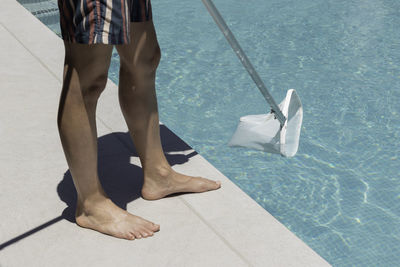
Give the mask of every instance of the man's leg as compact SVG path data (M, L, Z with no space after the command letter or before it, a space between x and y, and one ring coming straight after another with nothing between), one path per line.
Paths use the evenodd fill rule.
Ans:
M166 160L161 144L157 103L155 87L155 75L161 54L152 20L144 22L131 22L131 43L128 45L116 45L120 58L119 99L122 111L140 158L144 174L144 184L142 190L142 196L146 199L158 199L170 194L178 192L201 192L218 189L221 186L219 181L215 182L204 178L187 176L174 171Z
M99 182L97 168L97 148L96 111L97 101L106 84L112 51L112 45L97 44L91 45L64 42L65 48L65 55L63 85L60 100L57 121L61 140L64 151L78 196L76 214L76 221L78 225L120 238L133 239L152 235L154 231L158 230L159 226L129 213L115 205L108 197Z

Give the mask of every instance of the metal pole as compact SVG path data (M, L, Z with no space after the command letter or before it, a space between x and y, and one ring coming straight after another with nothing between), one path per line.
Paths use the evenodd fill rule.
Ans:
M237 41L233 34L230 30L222 17L211 0L202 0L207 9L228 41L236 54L246 69L266 100L270 105L272 109L271 111L274 113L282 125L285 123L286 119L279 108L261 79L249 60Z

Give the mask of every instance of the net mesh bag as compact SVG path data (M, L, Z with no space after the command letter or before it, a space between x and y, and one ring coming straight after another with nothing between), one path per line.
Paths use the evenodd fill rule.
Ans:
M290 89L287 93L285 99L278 105L283 114L287 119L282 127L278 119L276 119L274 113L265 114L249 115L241 117L239 124L234 134L228 144L230 146L244 147L282 155L286 157L292 157L297 153L303 116L303 108L299 97L294 89Z

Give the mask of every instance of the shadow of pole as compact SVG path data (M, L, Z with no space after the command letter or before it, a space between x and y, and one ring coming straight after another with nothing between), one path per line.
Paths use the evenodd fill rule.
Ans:
M126 210L127 204L141 196L141 189L143 185L143 172L141 167L131 163L131 157L138 157L137 153L129 133L116 132L108 134L98 138L98 170L99 178L104 190L113 202L120 207ZM0 250L5 248L63 219L75 223L75 212L77 197L76 191L69 169L64 174L62 181L58 184L57 189L58 194L61 200L67 204L61 215L12 239L0 244ZM168 161L171 166L184 163L197 154L194 150L165 126L160 124L160 132L162 144L164 152L178 152L172 155L165 154ZM179 152L193 150L189 155L179 154Z
M62 215L59 216L49 221L22 234L12 239L1 244L0 245L0 251L6 247L12 244L17 242L22 239L31 235L53 224L59 221L64 219Z

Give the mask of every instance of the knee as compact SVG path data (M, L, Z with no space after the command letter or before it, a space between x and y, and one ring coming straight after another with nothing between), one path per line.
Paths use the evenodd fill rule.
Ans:
M157 69L161 59L161 50L157 42L155 45L151 44L151 48L147 47L147 49L139 50L135 51L134 53L127 56L120 57L121 61L121 67L120 71L124 72L129 74L136 79L140 79L149 75L153 75L156 70Z
M136 64L135 69L143 74L153 74L156 70L159 64L161 57L161 51L159 45L156 43L153 47L153 48L146 51L142 51L137 60L135 66Z
M159 65L161 58L161 50L158 44L157 44L151 57L150 64L152 69L155 71Z
M107 83L108 77L108 71L107 71L100 73L94 77L90 80L83 82L82 81L82 86L81 91L82 89L82 95L85 100L93 100L97 101L101 94L104 90Z

